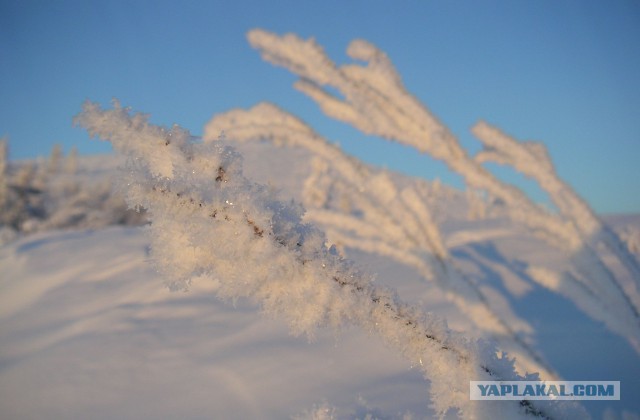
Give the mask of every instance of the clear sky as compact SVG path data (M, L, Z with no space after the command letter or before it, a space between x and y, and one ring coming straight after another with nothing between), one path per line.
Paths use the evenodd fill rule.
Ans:
M560 173L598 212L640 212L640 1L517 1L381 1L300 1L190 1L90 0L68 1L0 0L0 136L8 135L12 160L48 155L54 143L60 143L66 152L75 145L82 155L110 151L108 144L89 139L83 130L73 127L71 121L86 98L108 105L113 96L134 109L150 114L152 122L167 125L177 123L198 135L212 115L236 107L249 107L267 99L298 115L325 136L366 161L393 169L461 186L459 178L449 173L443 165L405 148L359 134L356 130L324 117L314 103L290 86L295 78L285 70L263 62L246 41L246 31L257 27L279 33L294 32L305 38L313 36L339 64L346 61L345 48L353 38L365 38L386 51L398 69L408 89L432 110L472 152L479 148L468 129L479 119L484 119L520 139L544 141ZM531 185L506 170L498 173L538 195Z

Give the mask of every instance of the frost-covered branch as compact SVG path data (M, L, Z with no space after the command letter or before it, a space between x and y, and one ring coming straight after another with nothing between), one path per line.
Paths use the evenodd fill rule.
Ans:
M351 58L367 62L367 66L353 65L336 66L314 41L301 39L291 33L283 37L258 29L249 32L248 39L252 46L260 50L264 59L274 64L285 67L302 78L294 86L314 99L327 115L352 125L367 134L377 135L415 148L444 162L454 171L462 175L469 186L475 189L485 190L504 201L512 211L512 217L527 224L535 231L539 230L563 243L576 243L575 234L568 225L543 212L517 188L503 183L470 157L454 135L422 104L403 87L400 77L386 55L370 43L362 40L354 40L346 51ZM344 99L334 96L322 86L328 86L339 91Z
M468 399L469 380L507 380L524 379L516 374L511 360L497 356L495 348L486 343L470 340L449 330L441 319L402 303L392 291L373 286L369 277L326 245L324 235L314 227L301 221L302 213L299 207L277 201L267 188L248 181L242 174L240 156L232 149L218 143L193 143L187 132L177 127L169 130L149 125L143 115L132 115L116 103L113 110L103 110L97 104L87 103L75 120L92 134L111 141L115 150L130 157L120 184L126 189L129 205L147 209L152 223L149 229L152 245L152 257L157 267L167 276L174 287L183 288L193 281L211 281L219 297L227 298L245 297L261 304L266 312L278 315L287 320L293 332L312 334L316 326L354 324L378 334L420 368L429 381L432 405L441 415L452 409L467 418L524 416L549 417L569 409L577 415L583 413L581 408L563 404L540 404L536 402L475 402Z
M256 28L248 33L249 43L261 52L263 59L286 68L301 77L294 86L315 100L327 115L350 124L364 132L405 144L444 162L449 168L463 177L468 187L477 190L483 190L503 202L511 218L529 227L533 232L570 255L581 275L577 279L594 294L602 299L607 313L592 314L629 340L640 352L640 299L638 295L639 271L637 262L615 235L601 224L580 198L574 193L559 197L560 207L570 219L543 210L520 190L499 180L481 164L482 160L490 159L519 165L532 174L544 174L543 188L553 188L561 195L567 190L565 183L559 183L544 149L534 144L512 147L509 153L494 143L476 160L463 149L458 140L430 111L405 89L398 74L386 54L368 42L360 40L353 41L346 51L350 57L367 63L337 66L313 40L303 40L292 34L281 36ZM629 271L632 278L631 286L623 288L594 250L594 240L605 244L611 252ZM481 124L475 131L484 134L491 130ZM615 326L609 323L610 318L616 320ZM578 296L565 295L574 301ZM577 278L563 275L563 279ZM562 290L576 290L573 286ZM341 96L331 93L337 90Z
M561 216L572 224L581 236L580 244L583 249L585 243L591 248L600 241L610 248L627 268L635 282L636 288L640 283L640 272L637 262L617 235L602 223L587 203L565 182L559 178L546 148L541 142L520 142L488 123L481 121L472 128L473 134L483 143L484 149L475 156L475 160L481 163L486 162L493 162L504 165L508 165L537 182L548 195L559 211ZM580 248L573 251L579 252Z
M313 153L312 172L306 181L303 196L306 209L306 219L323 227L332 243L389 257L416 270L424 279L435 283L449 300L480 329L484 331L517 356L516 362L523 371L538 371L546 378L553 378L557 376L540 355L522 340L513 325L531 331L525 322L517 318L511 309L510 323L506 321L493 310L481 289L457 269L441 237L440 231L425 203L427 195L418 185L405 187L400 190L385 172L374 173L358 160L343 153L340 148L330 143L299 119L274 105L262 103L249 110L234 110L214 116L205 128L204 141L214 142L223 131L226 139L241 142L268 139L279 145L305 148Z

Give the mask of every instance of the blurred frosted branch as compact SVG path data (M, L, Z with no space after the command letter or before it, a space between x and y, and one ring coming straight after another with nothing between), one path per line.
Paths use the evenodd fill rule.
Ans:
M513 211L511 216L537 230L542 230L561 242L575 243L576 239L569 225L542 211L517 188L503 183L468 155L456 138L430 111L405 89L398 74L384 53L365 41L357 40L352 42L347 51L350 57L367 62L367 66L352 65L336 66L314 42L302 40L294 35L277 36L268 32L256 29L249 32L248 37L250 44L259 50L267 61L285 67L301 77L295 86L315 100L327 115L350 124L367 134L377 135L412 147L446 163L452 170L462 175L469 186L478 189L485 190L504 201ZM336 89L345 97L340 99L321 87L326 85ZM308 56L313 56L314 61L306 62Z
M491 162L511 166L518 171L537 182L548 195L559 211L558 216L571 223L580 238L580 246L572 250L572 259L580 274L576 276L566 273L560 275L561 280L552 284L539 281L543 285L572 299L581 308L596 318L599 311L594 311L595 307L602 308L602 314L611 311L617 312L620 319L629 318L626 322L615 319L605 319L604 322L615 331L628 337L637 349L640 349L640 338L632 326L638 323L638 309L630 297L634 295L640 280L640 274L636 261L622 240L599 219L588 205L572 188L559 178L546 148L541 142L520 142L485 122L481 121L472 128L472 132L483 144L484 149L475 156L477 162ZM608 247L618 259L628 270L635 283L629 286L631 290L627 293L623 286L602 261L596 250L599 242ZM579 291L584 289L592 297L597 296L602 303L598 305L590 305L587 311ZM630 314L616 308L620 301L626 302L625 307L631 310ZM535 275L531 277L538 281L541 277Z
M313 153L312 171L305 183L303 198L307 210L306 219L323 227L333 243L389 257L413 268L427 281L435 282L449 300L479 328L518 355L516 362L527 371L539 371L545 379L557 377L553 371L534 350L521 339L514 326L529 333L532 329L509 309L511 322L507 322L492 309L480 288L457 269L442 239L440 231L425 203L428 195L419 185L405 187L400 190L385 172L374 173L358 160L343 153L340 148L328 142L302 121L272 104L262 103L249 110L233 110L216 116L207 124L203 138L204 142L215 142L222 131L226 139L241 142L269 139L279 145L305 148Z
M580 276L562 276L563 281L578 281L602 300L607 313L589 313L605 323L613 330L623 335L640 351L640 324L638 288L640 281L638 263L615 234L602 224L584 202L556 176L546 150L538 144L506 141L486 124L478 124L474 131L488 145L476 160L464 150L457 139L430 111L405 89L398 74L385 53L366 41L354 40L346 50L350 57L367 63L337 66L313 40L303 40L292 34L281 36L259 29L249 31L248 38L251 45L260 51L265 60L286 68L301 77L294 86L315 100L327 115L352 125L365 133L380 136L412 147L444 162L450 169L463 177L468 187L477 190L483 190L504 203L510 218L527 226L537 235L568 254L580 272ZM499 180L480 163L489 160L511 164L519 170L538 178L543 189L547 189L562 211L559 215L545 211L517 188ZM594 248L599 243L604 244L616 259L628 269L632 280L628 287L623 287L600 258ZM566 287L563 294L576 303L580 296L571 294L577 287ZM332 94L337 90L341 97Z

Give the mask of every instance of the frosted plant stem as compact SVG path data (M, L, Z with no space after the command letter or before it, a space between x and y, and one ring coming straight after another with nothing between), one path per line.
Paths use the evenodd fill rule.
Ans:
M217 144L193 144L187 131L175 127L170 130L150 125L143 115L132 115L116 102L113 110L102 110L97 104L87 103L75 120L92 134L111 141L115 149L129 158L121 179L130 206L147 209L151 224L149 228L153 261L175 288L186 288L191 281L211 281L220 298L248 298L261 304L265 312L278 315L288 322L292 332L312 334L316 327L354 324L377 334L414 364L419 366L430 385L431 404L438 414L444 415L451 410L466 418L526 417L549 418L569 410L575 415L584 415L583 408L570 404L541 404L537 402L487 401L469 401L469 380L532 380L535 376L522 377L515 373L513 362L504 355L499 357L493 344L469 339L448 329L443 320L400 302L393 291L372 286L370 277L325 245L325 236L313 226L302 222L300 208L276 200L267 188L251 182L242 175L240 157L233 149Z

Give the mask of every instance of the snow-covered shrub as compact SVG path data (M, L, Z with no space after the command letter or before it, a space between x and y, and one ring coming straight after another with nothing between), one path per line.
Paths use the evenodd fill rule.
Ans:
M95 103L86 103L75 121L91 134L110 141L116 151L129 157L120 179L121 187L126 188L128 206L146 209L151 222L149 230L153 260L173 288L183 289L194 281L208 281L220 298L248 298L261 304L266 313L278 315L287 321L294 333L312 334L316 327L354 324L379 335L421 369L430 384L431 405L439 414L454 411L466 418L511 418L526 416L583 415L582 409L571 404L541 404L529 401L478 402L469 400L469 380L525 380L515 373L513 362L488 342L473 340L449 330L443 320L400 301L393 291L373 284L370 276L327 246L324 234L313 225L302 221L303 210L296 204L278 201L267 187L249 181L242 173L242 159L235 150L219 142L195 143L188 132L176 126L168 129L150 125L144 115L132 114L116 102L112 110L103 110Z
M4 209L8 199L9 188L8 187L8 175L7 171L8 161L8 148L6 139L2 138L0 141L0 213L4 218ZM5 224L1 219L0 224Z
M588 311L589 315L605 324L613 331L623 336L640 352L640 268L638 262L618 236L602 223L586 203L568 185L558 178L545 147L539 143L516 141L484 122L477 123L472 131L485 147L477 156L470 156L451 131L445 126L403 86L401 78L385 53L366 41L354 40L346 50L350 58L367 63L337 66L314 40L303 40L292 34L281 36L258 29L249 32L248 38L251 45L260 51L264 59L276 65L284 67L300 77L294 86L316 101L326 115L352 125L367 134L375 135L410 146L443 162L453 171L461 175L470 190L486 192L512 219L566 254L573 268L556 276L560 281L557 287L551 288L554 282L542 281L539 276L532 276L533 280L573 301L579 307L581 294L573 291L582 290L600 300L602 311ZM535 180L549 195L558 209L557 213L547 211L514 186L501 181L482 164L488 161L507 164ZM631 281L625 285L615 276L596 250L603 245L626 271Z
M74 228L81 229L89 228L94 229L115 224L136 225L143 223L144 216L128 209L121 193L114 191L108 179L97 181L77 176L78 166L77 151L73 150L65 159L60 146L55 146L50 157L44 161L29 161L9 164L6 158L7 152L6 141L0 144L0 201L0 225L5 231L12 230L14 234L4 234L4 238L13 238L17 232L28 233L52 229Z
M6 138L0 139L0 245L14 239L16 235L15 225L15 221L18 215L15 209L13 208L12 203L16 198L13 191L10 190L8 176L8 147Z
M29 229L31 219L40 217L42 213L42 202L41 192L42 178L38 173L35 165L31 162L23 165L18 168L11 168L8 161L8 146L6 141L1 141L0 146L0 226L6 231L10 230L14 232ZM13 237L13 235L4 234L5 238Z

